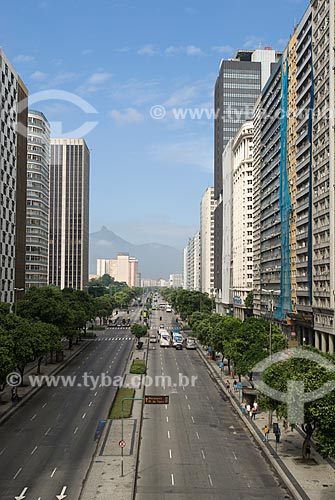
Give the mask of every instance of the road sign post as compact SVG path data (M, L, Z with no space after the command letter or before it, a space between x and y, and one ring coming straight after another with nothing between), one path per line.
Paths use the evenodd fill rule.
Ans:
M123 398L121 401L121 440L119 443L119 445L121 449L121 477L124 477L123 454L123 450L126 443L125 444L124 437L124 427L123 423L124 415L124 402L127 401L136 401L138 400L143 401L143 398ZM121 443L124 443L124 446L121 446Z

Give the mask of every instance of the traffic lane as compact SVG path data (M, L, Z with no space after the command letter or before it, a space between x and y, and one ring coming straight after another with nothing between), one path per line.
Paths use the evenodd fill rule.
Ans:
M224 422L213 415L212 402L209 395L215 387L206 371L199 376L207 375L208 379L206 384L206 379L200 392L198 387L181 389L176 392L172 391L168 412L165 416L168 420L167 443L164 439L164 415L159 415L160 429L155 430L157 442L152 446L143 447L143 451L146 455L144 462L150 464L150 468L138 483L139 498L164 498L166 488L173 488L173 492L180 498L189 498L196 493L197 498L219 498L222 491L228 494L227 498L289 498L277 484L260 454L254 451L249 436L241 426L236 426L236 417L230 408L222 408L223 403L220 397L221 406L218 410L224 417ZM159 354L159 361L155 360L155 372L173 376L181 359L176 356L183 353L170 349L163 350L163 355ZM183 374L191 377L194 373L194 366L187 366L189 360L185 357L183 365ZM163 460L168 455L175 456L179 462L176 467L172 464L167 468ZM162 468L166 473L165 482L157 483ZM200 399L201 411L195 417L192 406L199 408ZM242 451L247 460L243 462L238 461ZM153 413L149 410L152 419L158 416L158 412ZM224 431L233 426L238 430ZM213 397L217 404L218 397L217 393ZM158 446L163 448L156 454Z
M42 489L38 481L31 484L31 496L37 495L46 498L50 497L50 483L53 488L53 492L59 490L62 486L67 485L70 498L79 498L83 480L85 476L97 444L94 439L95 433L100 420L107 417L112 399L116 392L116 388L103 387L98 390L96 402L91 405L81 409L80 414L78 414L77 421L67 428L63 440L66 444L63 450L58 444L57 436L50 445L54 448L54 452L50 456L48 467L48 472L42 475ZM125 351L127 350L126 344L122 344L120 355L115 363L115 374L122 374L127 356ZM49 472L57 469L53 477L49 478ZM64 414L64 419L69 420L68 416Z
M0 485L3 495L7 487L8 498L13 498L13 494L18 495L18 485L24 487L33 483L36 477L41 477L42 472L45 471L45 476L49 478L56 467L62 468L67 471L71 465L71 461L65 458L74 454L71 445L74 436L80 437L81 429L84 437L89 423L94 434L98 419L106 417L111 398L103 396L103 392L107 394L108 388L99 394L99 390L92 393L88 388L72 387L74 388L56 388L49 400L47 392L51 388L44 388L26 405L24 414L19 415L20 411L7 422L6 428L2 428L2 433L7 432L10 436L10 445L0 457L0 470L5 472L1 474ZM98 343L88 364L83 365L83 369L91 369L97 374L110 365L113 377L122 373L132 342L121 341L116 343L109 342L111 348L106 350L105 343L99 347ZM13 439L12 429L13 419L17 419L21 426L23 439ZM29 410L30 402L35 405L40 402L41 414L36 416L33 420L27 419L27 415L33 414ZM79 460L85 449L87 438L79 441L78 456ZM97 403L93 402L94 393L97 393L96 398ZM90 459L92 450L88 450L88 458ZM84 417L85 408L89 409ZM70 425L78 421L78 425ZM117 353L117 359L112 359ZM45 407L44 401L48 401ZM54 474L52 479L58 476Z
M211 469L211 481L214 487L222 488L234 498L238 494L245 498L251 494L258 498L264 498L264 495L269 494L278 498L287 498L287 493L263 456L260 448L252 439L250 435L232 409L226 399L213 383L205 367L196 352L184 351L183 374L189 378L198 374L199 378L194 386L185 387L183 397L179 398L182 414L192 427L197 430L196 438L201 447L200 453ZM172 371L177 352L168 360Z

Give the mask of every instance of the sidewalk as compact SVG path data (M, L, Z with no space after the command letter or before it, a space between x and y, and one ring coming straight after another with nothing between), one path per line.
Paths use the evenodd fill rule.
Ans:
M0 424L7 420L16 410L22 406L42 388L40 387L36 387L34 388L29 385L28 376L37 374L37 363L30 363L27 368L23 378L24 386L16 388L21 401L12 404L11 397L11 387L7 385L1 393L0 406ZM78 345L74 345L71 350L67 349L64 349L64 357L63 361L45 364L41 364L41 371L40 375L50 376L58 373L66 366L88 346L92 340L88 339L86 340L82 340Z
M335 470L333 465L319 455L312 446L310 459L303 461L302 452L303 437L298 430L284 430L283 421L279 420L273 414L273 422L278 422L281 432L280 443L276 446L276 441L274 433L270 431L268 443L264 442L263 428L269 421L269 413L258 407L255 421L248 416L242 416L239 392L233 392L233 378L226 373L222 374L218 361L208 360L204 349L198 345L198 352L204 360L217 381L231 401L233 405L268 458L296 499L313 500L333 500L335 496ZM252 389L251 383L246 378L242 377L243 388ZM230 392L227 391L225 384L228 379L230 383Z
M126 445L123 451L123 465L124 477L121 477L121 449L118 444L121 439L121 419L107 421L100 439L97 441L97 448L84 483L82 491L80 496L80 500L123 500L132 500L134 495L135 485L135 480L137 472L137 461L143 406L143 401L134 401L131 418L124 418L124 430L123 435ZM138 380L138 375L133 375L129 374L130 368L134 359L143 359L147 360L148 348L148 338L142 338L144 344L141 352L135 348L135 341L129 356L124 373L126 374L125 381L123 387L135 388L135 398L140 398L144 397L144 386L137 388L136 380ZM135 385L134 387L131 380L135 377Z

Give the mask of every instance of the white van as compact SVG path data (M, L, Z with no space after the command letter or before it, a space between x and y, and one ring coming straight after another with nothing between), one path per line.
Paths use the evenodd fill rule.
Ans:
M156 334L150 334L149 341L151 343L157 343L157 338Z

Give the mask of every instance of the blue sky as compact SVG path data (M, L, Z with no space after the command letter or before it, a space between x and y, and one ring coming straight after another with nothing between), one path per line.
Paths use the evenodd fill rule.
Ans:
M168 0L94 0L26 0L22 2L1 2L1 21L0 44L28 87L31 96L41 100L32 107L44 112L55 130L61 130L65 137L89 120L98 124L84 137L91 151L91 233L105 225L133 243L158 242L182 247L199 226L199 204L204 190L213 183L213 122L211 118L177 120L173 117L172 108L213 108L213 88L221 58L231 57L237 48L256 48L266 46L282 49L307 6L307 0L283 0L279 3L266 0L237 0L233 2L225 0ZM150 116L151 107L162 105L168 111L164 119L155 119ZM87 113L75 104L74 96L78 96L95 109L98 113ZM58 95L50 89L70 92L70 99Z

